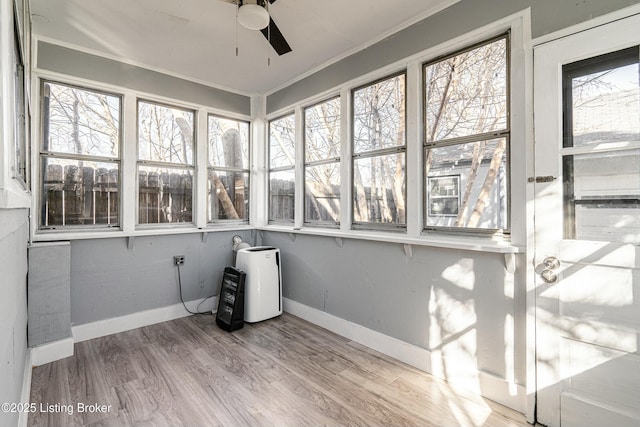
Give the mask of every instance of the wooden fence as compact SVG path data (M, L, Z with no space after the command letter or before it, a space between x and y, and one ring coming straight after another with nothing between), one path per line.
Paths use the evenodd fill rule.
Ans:
M84 166L48 164L45 169L42 226L47 227L74 225L119 225L119 169L96 168ZM138 224L189 223L193 221L193 179L191 175L149 172L143 170L138 173ZM234 174L218 176L212 172L210 179L214 181L211 186L213 219L247 219L245 181ZM269 220L293 220L295 208L295 182L288 180L271 180L270 189ZM339 213L339 186L332 186L332 196L305 197L306 220L333 223L335 213ZM371 190L366 187L365 192L371 220L375 222L383 204L383 200L371 200ZM392 195L390 189L387 194L387 204L395 215Z
M191 223L193 218L192 209L193 205L192 201L193 187L192 176L175 173L160 173L141 170L138 175L139 194L138 201L138 223L143 224L174 223Z
M47 227L54 227L60 225L93 225L98 224L117 225L119 221L119 187L118 182L119 174L117 169L83 167L75 165L64 165L48 164L44 172L44 184L42 226Z

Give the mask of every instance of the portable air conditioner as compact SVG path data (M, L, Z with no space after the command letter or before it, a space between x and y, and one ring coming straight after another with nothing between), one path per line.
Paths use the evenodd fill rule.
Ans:
M237 250L236 268L246 272L244 302L244 321L251 323L257 322L272 318L282 314L282 290L280 249L270 246L260 246Z

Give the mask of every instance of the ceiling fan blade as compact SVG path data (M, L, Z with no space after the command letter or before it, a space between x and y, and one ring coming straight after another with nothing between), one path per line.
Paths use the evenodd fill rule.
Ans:
M292 49L271 17L270 19L269 26L261 30L262 34L269 40L271 45L278 54L279 55L283 55L287 53L292 51Z

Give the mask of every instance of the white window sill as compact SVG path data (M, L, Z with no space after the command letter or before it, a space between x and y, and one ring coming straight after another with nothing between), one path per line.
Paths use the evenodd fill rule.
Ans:
M294 228L289 226L272 225L256 227L256 229L264 231L321 236L340 238L387 242L409 245L423 246L484 252L508 254L515 253L523 253L526 248L508 242L492 240L488 237L437 236L421 236L413 237L402 234L390 232L360 231L353 231L346 232L338 230L311 228Z
M110 238L137 237L188 234L205 234L219 232L257 230L295 234L320 236L340 238L387 242L411 245L507 254L512 253L523 253L525 248L508 242L491 240L489 238L452 236L424 236L412 237L397 233L390 232L358 231L354 230L347 232L326 228L306 227L297 229L292 226L276 225L271 225L255 227L247 224L226 224L199 229L194 227L177 228L157 228L139 229L132 232L100 230L72 231L66 230L37 232L34 237L33 242L45 242L65 240L80 240Z
M199 233L204 235L209 233L233 231L238 231L253 230L255 228L247 224L220 224L222 225L212 226L205 228L186 227L158 228L153 228L139 229L131 232L127 232L120 230L89 230L75 231L67 230L37 231L32 241L37 242L41 242L65 240L83 240L109 238L137 237L154 236L189 234L194 234Z

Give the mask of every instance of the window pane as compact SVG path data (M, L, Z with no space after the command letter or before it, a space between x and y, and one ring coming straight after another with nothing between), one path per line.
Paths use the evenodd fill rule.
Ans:
M249 123L242 121L229 119L213 116L209 116L208 122L209 142L209 166L216 166L241 169L249 169Z
M425 153L426 185L427 201L425 222L427 226L461 227L488 229L507 229L507 221L507 138L426 149ZM458 185L452 177L457 177Z
M564 157L564 167L563 176L565 183L565 238L571 239L605 241L623 243L640 244L640 149L569 156Z
M208 190L209 194L209 202L208 221L211 222L221 220L248 220L249 206L249 173L245 172L230 172L209 170Z
M305 109L305 161L310 162L314 161L340 157L340 99L336 98Z
M138 199L138 224L176 223L192 223L192 205L193 171L189 169L148 167L149 166L139 166L138 175L139 194Z
M194 112L140 101L138 101L138 154L139 160L155 161L189 165L193 165L194 133Z
M507 123L507 40L504 38L425 66L426 109L426 141L432 141L448 139L506 129Z
M119 157L120 129L120 97L92 91L46 82L43 86L43 112L45 125L43 131L43 151L48 152L89 155L114 158Z
M94 162L44 157L42 161L42 173L43 179L41 228L54 228L58 226L67 226L98 225L117 226L119 222L119 165L115 162Z
M269 188L270 197L269 210L269 220L276 221L280 221L293 222L295 210L295 169L285 171L271 172L269 178Z
M404 225L406 220L405 215L405 157L403 153L354 159L354 222L361 222Z
M573 146L583 146L599 143L640 141L640 64L636 63L630 65L582 76L572 79Z
M269 150L270 164L271 168L294 165L295 163L295 116L292 114L279 119L269 122L269 142L270 146Z
M307 166L305 170L305 222L326 222L339 223L340 209L340 162L312 166Z
M354 134L353 138L354 144L354 153L358 153L392 147L405 145L405 75L399 75L355 91L353 95L354 111L353 126Z

